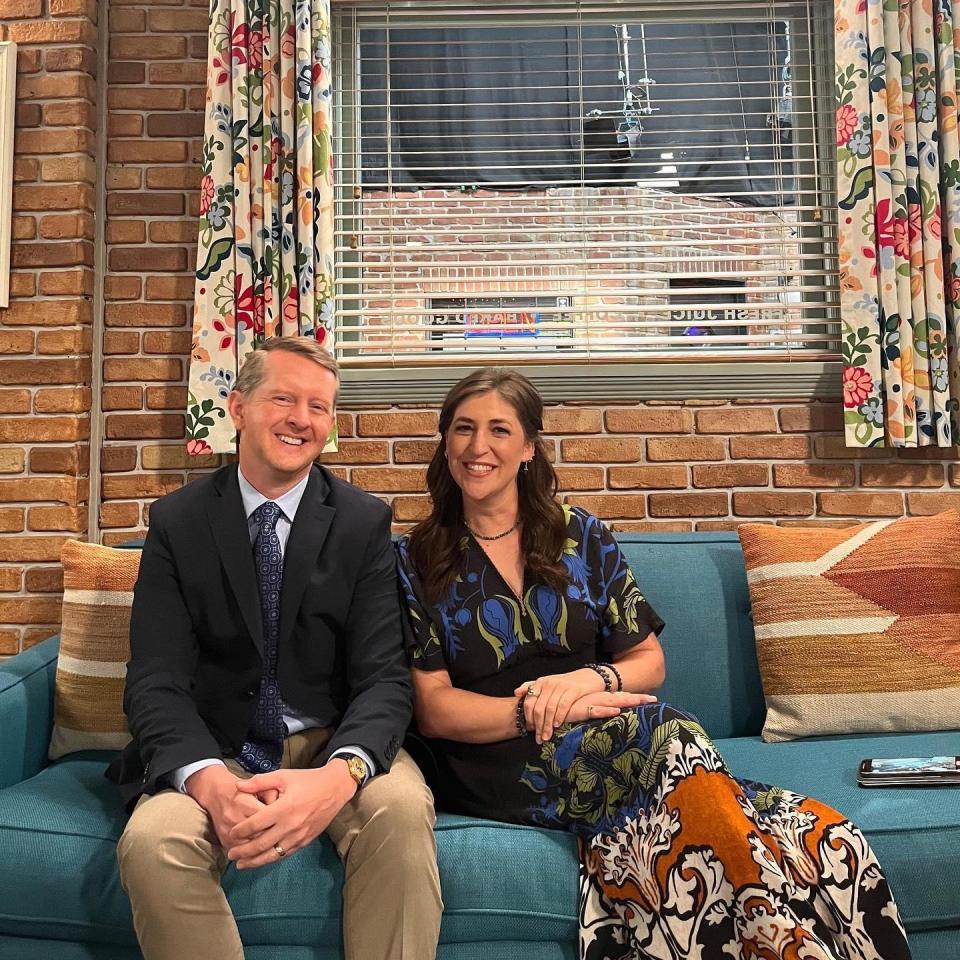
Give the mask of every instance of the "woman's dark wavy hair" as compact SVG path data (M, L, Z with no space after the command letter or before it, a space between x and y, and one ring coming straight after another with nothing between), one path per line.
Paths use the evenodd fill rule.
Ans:
M462 493L449 472L446 457L446 436L459 406L468 398L494 391L510 404L517 416L527 440L533 443L535 452L528 469L521 469L517 476L522 555L526 567L541 581L562 590L569 580L561 558L566 528L563 512L556 499L557 477L540 435L543 427L543 402L538 392L527 378L515 370L504 368L484 368L471 373L451 388L444 401L439 418L440 441L427 471L427 483L432 499L432 513L410 533L409 555L430 603L435 603L446 593L462 565L459 543L464 531Z

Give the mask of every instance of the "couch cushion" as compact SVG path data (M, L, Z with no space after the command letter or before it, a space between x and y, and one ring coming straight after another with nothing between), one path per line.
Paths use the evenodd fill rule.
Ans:
M667 624L660 638L666 658L666 682L658 694L662 699L695 713L712 737L737 737L760 733L765 709L757 662L743 554L736 533L665 534L621 533L616 536L641 590Z
M0 847L4 852L4 870L0 872L0 935L64 939L134 945L129 906L116 871L115 848L125 820L115 787L102 777L110 754L86 751L61 760L28 781L0 791ZM441 942L500 941L572 941L576 935L576 864L573 837L542 830L441 816L436 830L445 906ZM229 868L223 882L246 944L334 945L340 942L342 868L330 842L324 839L288 859L249 874ZM484 884L478 885L478 870L483 870Z
M800 529L747 523L739 528L746 563L761 674L768 708L762 736L771 741L814 735L947 730L957 728L960 711L960 515L955 510L929 517L906 517L839 529Z
M51 938L134 945L128 902L117 877L115 849L124 821L115 788L102 777L109 754L80 753L56 763L32 779L0 792L0 838L6 867L0 874L0 935ZM900 734L874 737L824 738L770 745L756 737L721 740L717 744L734 772L818 797L863 826L889 878L909 930L960 926L960 887L943 880L960 874L960 788L866 790L856 787L855 768L863 756L942 755L960 750L956 734ZM436 828L445 907L440 942L515 941L572 942L576 936L576 863L574 838L568 834L441 814ZM247 944L333 945L339 942L342 871L331 845L326 840L254 875L228 870L224 883Z
M116 788L102 776L110 754L90 752L75 754L49 767L32 779L0 792L0 846L4 851L5 870L0 875L0 934L62 938L101 943L135 944L128 901L120 885L116 864L116 843L126 822ZM255 884L252 875L229 868L223 881L246 943L252 944L337 944L340 938L340 893L343 872L331 844L325 840L278 864L260 870Z
M716 741L732 772L814 797L836 808L863 829L885 871L908 931L960 925L960 886L954 880L960 873L960 787L899 788L858 788L855 775L861 758L949 755L960 753L960 736L956 733L926 733L818 738L773 744L765 743L758 737Z
M497 823L489 821L443 814L439 815L436 831L444 908L440 942L496 940L575 941L577 936L577 876L576 841L572 834L531 827Z
M116 789L102 778L108 753L78 753L45 769L33 778L0 791L0 847L3 851L4 870L0 872L0 933L11 935L133 943L129 909L116 872L115 849L122 813Z

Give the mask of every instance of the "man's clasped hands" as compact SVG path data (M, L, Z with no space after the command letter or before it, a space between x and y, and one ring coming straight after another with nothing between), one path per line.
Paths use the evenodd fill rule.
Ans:
M224 765L213 765L196 772L189 781L187 790L208 813L218 838L228 857L241 870L262 866L306 846L327 829L331 821L356 792L356 783L350 776L345 761L336 758L322 767L306 769L283 769L246 778L235 775Z

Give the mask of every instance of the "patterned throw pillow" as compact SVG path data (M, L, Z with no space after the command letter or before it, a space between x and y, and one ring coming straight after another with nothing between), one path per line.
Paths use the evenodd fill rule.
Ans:
M130 738L122 708L122 696L129 650L129 628L133 589L140 563L140 550L117 549L69 540L63 547L61 558L64 574L64 596L60 651L56 673L54 724L49 753L51 760L80 749L121 749Z
M950 511L937 516L906 518L860 525L845 529L807 529L748 524L739 528L746 564L760 671L768 711L762 737L769 742L829 734L954 729L960 727L960 513Z

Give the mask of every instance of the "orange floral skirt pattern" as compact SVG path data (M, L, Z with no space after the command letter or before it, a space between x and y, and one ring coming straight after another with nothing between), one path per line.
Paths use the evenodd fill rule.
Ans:
M528 760L522 781L536 796L527 814L533 822L574 831L578 835L580 856L580 958L589 960L909 960L910 953L896 906L882 871L862 832L842 815L815 800L760 783L734 777L695 718L662 703L633 709L609 720L566 725L539 748L539 758Z

